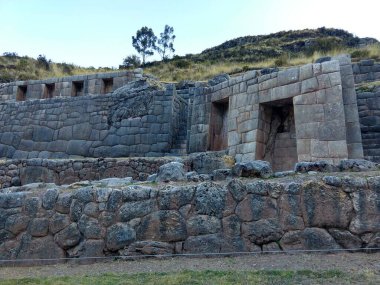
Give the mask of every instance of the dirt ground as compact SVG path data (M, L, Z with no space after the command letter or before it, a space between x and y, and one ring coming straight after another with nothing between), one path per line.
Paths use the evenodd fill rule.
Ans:
M183 257L159 258L148 258L133 260L110 260L88 264L80 264L70 261L62 264L39 266L9 266L3 264L0 268L0 279L12 279L30 277L67 276L94 275L106 273L127 273L156 272L174 272L184 270L192 270L196 271L207 270L236 270L240 271L259 270L311 270L315 271L338 270L350 274L371 274L380 283L380 252L371 254L363 253L345 253L323 254L256 254L243 256L227 257L211 257L205 258Z

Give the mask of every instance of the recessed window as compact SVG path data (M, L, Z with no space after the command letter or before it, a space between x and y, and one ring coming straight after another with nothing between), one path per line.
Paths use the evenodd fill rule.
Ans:
M52 84L45 84L45 86L43 96L44 99L53 98L54 96L55 89L55 85L54 83Z
M16 100L19 101L25 101L26 99L27 90L27 86L26 85L24 86L18 86L16 97Z
M73 81L72 84L71 96L75 97L84 95L84 81Z
M108 79L103 79L102 82L102 88L101 93L104 94L111 93L113 90L113 78L106 78Z

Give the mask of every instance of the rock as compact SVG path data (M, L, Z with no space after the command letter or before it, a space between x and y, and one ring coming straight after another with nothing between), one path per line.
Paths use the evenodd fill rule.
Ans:
M18 251L17 255L17 259L55 259L66 258L64 250L57 245L54 241L52 236L48 236L40 238L33 238L30 236L25 235L22 239L21 245Z
M147 200L148 199L153 198L153 196L152 196L154 192L152 188L138 185L130 185L132 186L128 186L122 190L122 198L123 202L130 202Z
M328 56L326 56L316 59L315 63L321 63L329 61L331 61L332 58Z
M209 152L193 153L189 155L190 160L193 170L200 174L211 174L213 170L220 169L231 169L233 166L235 161L232 157L227 155L225 151L217 151L213 152Z
M227 193L226 189L217 184L210 182L204 182L197 186L194 199L195 205L194 205L196 214L199 214L215 216L221 218L224 210L226 198L226 193Z
M269 242L276 241L280 240L283 234L282 230L277 219L265 219L254 222L242 223L242 233L243 237L248 238L252 242L256 244L261 245Z
M152 174L148 176L146 181L149 182L155 182L157 178L157 174Z
M202 215L197 215L192 217L187 220L187 229L188 235L194 236L207 234L211 234L220 232L221 228L221 221L217 218L212 216Z
M34 237L42 237L47 236L49 228L49 220L46 218L34 218L30 223L29 230L30 234Z
M227 74L220 74L216 76L208 81L208 83L210 86L214 86L230 79L230 76Z
M158 182L181 181L186 180L185 172L184 168L184 164L183 164L179 162L170 162L159 167L159 171L157 175L156 180Z
M221 248L222 242L221 236L218 234L210 234L212 235L195 236L191 236L187 238L184 244L184 252L187 253L219 253Z
M106 185L104 186L106 187L111 187L109 188L116 187L121 187L126 185L132 183L133 179L132 177L127 177L123 178L109 178L103 179L98 181L98 183Z
M73 197L71 194L65 193L63 194L59 194L57 201L55 205L55 210L60 213L64 214L68 214L70 211L70 209Z
M42 206L46 209L48 210L53 209L55 203L58 197L58 190L53 188L54 189L48 189L44 194L42 200Z
M265 244L261 247L263 247L263 253L268 252L266 253L271 252L280 252L281 250L278 244L279 243L274 242L270 242L272 243Z
M105 235L105 230L101 225L97 219L92 218L85 215L83 215L80 219L78 224L80 232L83 234L86 239L103 239Z
M240 236L241 230L241 222L238 216L236 215L230 215L230 216L223 218L222 223L223 233L225 237L230 238L236 237Z
M61 248L66 249L70 248L78 244L81 238L81 234L76 223L72 223L64 229L55 235L54 239L55 241Z
M107 232L106 241L106 247L111 251L116 251L125 247L129 245L136 240L136 232L129 226L125 224L119 223L108 228Z
M245 184L244 184L240 181L242 180L234 179L227 184L227 188L230 192L234 199L239 202L240 201L246 196L246 188Z
M368 243L366 247L368 249L370 249L366 251L369 252L378 252L380 247L380 234L379 232L375 234L374 234L370 241Z
M232 171L235 176L242 177L256 177L267 178L271 177L273 173L269 162L265 161L257 160L255 161L244 162L236 163L234 166Z
M295 171L291 171L291 170L289 171L284 171L276 172L272 175L276 178L291 176L295 175Z
M167 187L167 188L160 191L159 190L158 199L158 204L160 209L163 210L177 210L183 206L187 204L190 204L193 198L195 190L195 186L181 186L177 187Z
M324 176L322 179L325 184L336 187L341 187L342 185L342 179L340 177L334 176Z
M53 235L69 225L70 224L70 220L68 216L59 213L55 213L50 219L49 226L49 230Z
M341 171L352 171L356 172L367 171L375 171L379 169L377 164L373 162L367 160L361 159L347 159L345 160L341 160L339 166Z
M190 171L192 172L188 172L185 174L186 176L187 181L195 182L199 182L200 180L199 181L199 176L197 172L195 171Z
M259 195L249 194L238 204L235 211L241 220L246 222L257 221L261 219L276 218L278 215L277 205L275 200L271 198Z
M148 215L143 218L137 232L137 236L138 240L151 240L169 242L180 241L186 239L187 236L186 223L184 219L181 214L177 211L171 210L161 210Z
M226 180L227 178L232 176L232 172L231 169L217 169L212 172L212 180L216 181L221 180Z
M316 161L314 162L300 162L296 163L295 168L295 172L304 173L311 172L309 171L324 172L335 172L340 171L338 167L326 161Z
M347 228L354 213L351 200L348 194L338 188L330 188L321 183L313 181L305 183L302 188L301 201L301 207L306 227L318 227L325 228L323 227L338 228Z
M133 219L145 216L146 215L157 209L156 202L156 201L152 199L153 200L146 200L133 202L129 202L122 205L119 210L119 217L121 222L127 222Z
M281 238L280 243L281 248L285 250L285 251L290 250L329 250L340 249L340 247L326 230L318 228L307 228L302 231L293 231L285 233L283 237Z
M151 255L158 255L173 254L174 252L174 245L169 243L164 242L152 241L138 241L133 243L129 246L127 250L123 251L121 251L121 255L134 255L138 254Z
M72 258L75 257L100 257L104 256L104 252L105 244L103 240L85 240L75 247L68 250L67 249L68 256Z
M15 235L17 235L22 232L26 230L28 226L30 219L28 216L21 214L16 214L8 217L5 223L5 229Z
M347 249L358 249L362 247L362 240L358 237L349 232L349 231L337 229L328 229L328 231L332 237L336 240L338 244Z

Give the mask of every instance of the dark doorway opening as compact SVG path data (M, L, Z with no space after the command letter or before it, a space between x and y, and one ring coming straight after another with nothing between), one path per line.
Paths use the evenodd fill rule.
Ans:
M84 95L84 81L73 81L72 83L72 87L71 96L75 97Z
M101 94L105 94L110 93L113 91L113 78L106 78L108 79L103 79L102 82Z
M43 97L44 99L53 98L54 96L55 86L54 82L53 84L45 84L44 92Z
M16 97L16 101L25 101L26 99L27 87L26 85L24 86L18 86L17 91Z
M214 151L225 150L228 146L228 110L229 108L228 99L223 101L213 102L211 108L210 132L209 150Z

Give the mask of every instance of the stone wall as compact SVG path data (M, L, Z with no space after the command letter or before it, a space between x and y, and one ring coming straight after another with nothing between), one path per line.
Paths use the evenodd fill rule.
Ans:
M120 87L132 81L142 77L142 69L138 69L134 71L124 71L109 73L102 73L87 75L82 75L58 78L53 78L42 80L33 80L12 82L12 83L0 85L0 102L13 101L21 101L37 99L47 99L55 97L62 97L79 96L91 94L105 94L110 93Z
M368 82L380 80L380 63L376 62L372 59L368 59L366 60L361 60L360 62L356 63L353 64L352 67L355 79L355 83L358 84L364 82Z
M5 157L17 159L34 158L49 158L92 157L162 156L169 151L177 131L176 124L179 114L179 107L173 107L173 102L177 96L175 90L169 86L165 91L142 92L131 94L117 93L94 96L89 95L85 96L65 98L54 98L47 100L29 100L22 102L8 102L0 104L0 157Z
M309 161L328 160L335 163L344 158L359 158L363 156L360 133L360 129L351 63L349 57L339 57L330 61L291 68L279 71L266 70L266 72L251 71L209 88L199 88L194 96L189 147L190 152L212 150L212 143L213 129L210 122L214 122L212 107L216 104L228 104L228 137L227 142L229 154L236 157L237 161L264 159L270 137L268 136L269 122L265 122L263 109L293 106L297 148L297 161Z
M50 159L7 160L0 163L0 189L15 186L25 185L31 183L43 182L44 183L54 183L58 185L68 184L84 180L97 180L116 177L120 178L127 177L131 177L135 180L146 180L149 175L157 173L160 166L174 160L171 158L125 158L121 159L109 158L94 159L88 158L86 159L77 159L75 160L63 159L58 160Z
M371 160L376 162L380 162L380 87L376 87L371 90L366 90L366 92L360 89L357 89L358 103L359 112L361 128L361 132L363 144L364 155L366 159Z
M180 253L257 252L268 250L320 250L351 249L379 247L380 229L380 191L380 177L337 176L326 176L321 179L287 182L255 180L242 182L238 180L232 180L226 185L209 182L186 186L171 185L160 188L137 185L107 186L96 184L79 188L64 188L0 194L0 259L31 259L122 255Z

